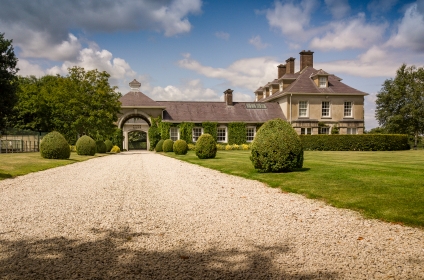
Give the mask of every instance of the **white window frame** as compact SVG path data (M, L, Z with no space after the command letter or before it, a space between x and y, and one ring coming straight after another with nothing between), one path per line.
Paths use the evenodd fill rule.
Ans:
M351 101L345 101L344 104L344 117L347 118L352 118L353 116L353 102ZM345 114L347 113L349 109L350 109L350 113L351 114ZM350 104L350 108L349 108L348 109L347 105Z
M298 106L299 107L298 110L299 118L307 118L309 115L309 102L307 101L299 101ZM306 104L306 108L301 108L301 104ZM301 114L301 110L305 110L305 115Z
M283 83L280 83L279 86L279 91L282 92L283 90Z
M357 128L347 128L347 134L352 135L358 134L357 133Z
M201 127L193 127L192 132L192 138L193 142L197 142L198 138L203 134L203 128ZM196 134L199 134L194 132L197 131L200 130L200 134L198 135Z
M228 131L226 126L218 126L217 129L217 142L223 143L227 143L228 141L228 135L227 131ZM224 140L221 139L220 141L219 129L220 131L220 129L224 129L225 131Z
M326 135L330 134L330 127L319 127L319 134L328 134ZM327 133L323 133L323 130L327 131L325 132Z
M330 118L331 116L331 102L329 101L322 101L321 108L321 116L324 118ZM326 115L324 115L324 109L328 110L328 114ZM328 103L328 108L324 108L324 103Z
M179 128L177 127L170 127L170 132L169 130L170 138L173 141L179 140L180 138ZM174 138L172 134L174 133L171 131L175 130L176 128L176 140L174 135Z
M248 143L252 142L256 134L256 127L254 126L247 126L246 129L246 142ZM249 130L252 130L253 128L253 138L250 134L249 136Z
M301 135L312 135L312 128L301 128Z
M327 77L323 76L319 76L318 79L319 84L319 88L326 88L327 86Z

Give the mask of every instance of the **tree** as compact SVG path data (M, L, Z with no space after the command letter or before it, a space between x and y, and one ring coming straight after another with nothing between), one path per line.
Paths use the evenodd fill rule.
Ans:
M376 118L381 126L390 133L402 133L414 135L416 148L419 134L424 133L424 69L413 66L408 67L404 63L397 71L396 77L385 81L381 89L377 95L376 105Z
M69 73L66 77L56 76L46 76L39 78L33 77L19 78L18 101L15 107L15 116L14 120L15 127L40 131L58 131L63 134L69 143L74 144L79 136L87 135L97 140L102 140L115 133L117 117L121 105L119 101L121 94L116 91L116 87L110 87L108 80L110 76L107 72L95 70L87 71L79 67L68 68Z
M4 33L0 33L0 97L0 130L5 129L6 117L12 113L13 107L17 100L16 95L16 73L20 70L16 67L18 60L16 56L15 56L13 47L12 40L8 40L4 38Z

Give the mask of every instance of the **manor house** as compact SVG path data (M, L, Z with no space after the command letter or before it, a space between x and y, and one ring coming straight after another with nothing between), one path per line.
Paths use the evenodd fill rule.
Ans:
M192 141L196 142L198 138L203 132L202 122L217 122L217 142L227 143L229 135L228 124L234 122L241 122L246 124L246 142L251 142L255 136L257 127L268 120L278 118L284 119L291 123L298 134L329 134L337 128L339 134L362 134L364 129L364 96L369 95L353 88L341 82L342 79L321 69L314 69L313 64L313 51L301 51L300 56L300 70L295 73L295 58L291 57L286 60L286 64L277 65L277 78L258 88L255 92L255 102L237 102L233 100L232 89L227 89L224 93L224 102L182 101L155 101L139 91L141 84L135 80L130 83L131 91L120 98L122 104L118 122L118 126L124 131L124 149L128 149L128 134L132 131L141 131L147 134L153 118L161 116L163 122L178 124L184 122L190 122L194 124L192 131ZM175 125L170 128L170 134L172 141L179 139L179 127ZM147 136L146 137L147 149L149 145Z

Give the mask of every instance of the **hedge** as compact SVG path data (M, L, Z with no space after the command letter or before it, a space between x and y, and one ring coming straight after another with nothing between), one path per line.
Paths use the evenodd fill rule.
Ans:
M246 123L240 122L233 122L228 124L228 142L230 145L235 144L240 145L246 143Z
M304 150L321 151L386 151L405 150L409 150L408 137L407 135L391 134L362 134L360 135L300 135L300 136Z
M158 126L160 132L161 140L165 140L170 139L170 128L172 125L172 123L166 122L160 122L159 121Z
M151 117L151 125L148 131L148 135L150 144L150 149L148 150L153 151L155 148L157 143L161 140L161 136L159 126L158 128L160 121L161 123L161 118L160 116L156 118Z
M192 130L194 126L194 123L187 122L183 122L179 124L180 135L180 139L186 141L187 144L189 144L193 143L192 138Z

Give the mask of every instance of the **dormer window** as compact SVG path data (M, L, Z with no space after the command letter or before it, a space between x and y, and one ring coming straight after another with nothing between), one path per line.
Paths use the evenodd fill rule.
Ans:
M327 86L327 77L323 76L320 76L319 79L319 87L322 88L326 88Z
M283 83L280 83L279 86L279 90L280 92L283 91Z

